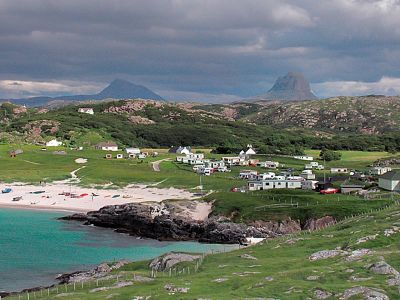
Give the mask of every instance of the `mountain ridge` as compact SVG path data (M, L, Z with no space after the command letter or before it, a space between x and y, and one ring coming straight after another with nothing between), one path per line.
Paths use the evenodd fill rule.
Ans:
M102 100L105 99L139 99L160 100L164 100L163 98L143 85L138 85L123 79L114 79L112 82L97 94L81 95L59 96L53 97L43 96L15 99L0 99L0 102L10 102L14 104L23 105L34 107L44 106L53 101L64 101L64 104L69 104L76 101Z

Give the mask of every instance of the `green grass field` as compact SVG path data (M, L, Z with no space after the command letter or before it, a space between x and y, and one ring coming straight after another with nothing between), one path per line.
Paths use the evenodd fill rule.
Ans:
M317 288L334 294L328 299L338 299L346 289L356 286L362 286L378 289L392 299L400 299L398 286L389 286L386 281L390 276L376 274L368 270L366 266L382 259L398 270L400 269L399 249L400 241L400 232L387 236L383 235L385 230L399 226L400 206L394 205L388 208L360 215L343 221L335 225L316 232L303 232L267 241L259 245L230 252L206 256L203 262L196 272L195 263L186 263L178 266L177 271L158 273L153 281L146 283L134 282L132 286L115 289L108 288L116 284L117 278L98 282L87 282L82 286L77 284L74 289L72 284L50 289L47 297L47 290L30 293L30 299L54 299L58 293L62 299L85 299L89 300L106 299L137 299L134 297L152 297L149 299L253 299L257 298L292 299L316 299L314 293ZM347 261L341 256L311 262L308 258L312 253L322 250L330 250L335 248L344 249L348 251L366 248L374 252L354 261ZM134 281L134 276L150 276L150 270L146 261L131 263L116 272L119 281ZM166 290L166 285L189 288L187 293L171 293ZM377 234L375 239L359 244L358 239ZM25 293L8 299L29 299ZM249 254L257 259L253 260L241 258L241 254ZM104 291L93 291L99 287L106 287ZM365 299L355 295L351 300Z
M237 179L239 171L248 167L234 167L230 173L217 173L203 179L204 189L216 191L204 198L213 202L213 214L225 215L238 222L250 222L256 220L281 221L289 217L303 222L308 219L330 215L341 221L336 225L317 232L304 232L267 241L260 245L227 253L206 256L199 269L195 271L195 264L180 265L176 273L159 273L153 281L146 283L135 282L132 286L93 292L96 287L109 287L117 283L115 278L104 281L86 283L82 286L67 285L29 294L30 299L53 299L58 295L63 299L132 299L136 296L149 296L153 299L196 299L200 298L223 299L235 299L269 297L284 299L314 299L314 289L319 288L337 294L352 286L359 285L382 289L393 299L399 296L397 287L387 287L386 276L372 274L365 268L365 264L376 261L380 255L396 268L400 269L399 249L400 233L385 238L383 231L394 226L400 227L399 216L398 197L381 200L366 200L353 195L322 195L313 192L297 190L277 190L246 193L232 193L228 190L234 186L244 186L247 182ZM105 152L92 150L76 151L60 148L66 151L66 155L53 154L54 149L43 151L35 146L0 145L0 180L7 182L24 182L37 183L42 180L50 181L69 178L70 172L82 166L73 161L80 157L89 159L86 167L78 172L82 185L112 183L121 186L134 183L157 184L161 187L176 187L192 189L199 185L199 176L187 166L173 162L175 156L161 151L159 156L146 158L143 162L136 160L104 160ZM347 262L340 258L312 262L307 259L312 252L337 247L354 249L369 248L376 252L359 261ZM343 152L343 159L339 162L330 162L327 166L343 166L356 169L364 169L375 160L393 155L381 152ZM149 276L148 262L135 262L118 271L118 280L132 281L135 275ZM292 168L299 171L303 169L305 162L286 157L269 157L285 165L281 169ZM170 293L164 288L166 284L189 288L188 293ZM377 239L361 244L356 243L359 238L378 233ZM21 147L25 152L15 158L10 158L7 151ZM161 172L154 172L151 163L162 159L171 159L161 163ZM238 256L245 253L254 256L257 260L242 259ZM352 282L351 276L367 278L365 282ZM11 299L29 299L25 293ZM311 275L318 276L316 280L306 280ZM307 151L311 155L317 156L317 152ZM207 157L220 157L208 153ZM348 219L352 215L360 216ZM381 210L388 205L392 207Z

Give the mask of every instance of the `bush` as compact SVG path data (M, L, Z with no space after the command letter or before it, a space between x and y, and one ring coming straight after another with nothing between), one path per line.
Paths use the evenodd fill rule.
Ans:
M341 158L341 153L333 151L334 150L324 149L322 150L321 151L319 156L321 160L329 161L340 160Z

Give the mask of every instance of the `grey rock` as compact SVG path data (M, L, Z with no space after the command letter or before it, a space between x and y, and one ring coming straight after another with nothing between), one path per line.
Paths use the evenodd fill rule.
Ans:
M329 292L324 290L318 289L317 288L314 292L314 295L316 299L322 299L320 300L326 299L332 296L332 293Z
M201 258L201 256L197 255L193 255L181 253L168 253L166 254L156 258L152 261L151 260L150 267L154 270L161 271L168 270L178 264L182 262L191 262Z
M389 297L382 291L366 287L361 286L357 286L346 290L344 291L342 299L346 300L356 295L360 295L366 300L389 300Z
M369 249L359 249L351 252L350 255L345 258L345 261L349 262L359 260L363 257L367 255L369 255L373 253L373 251Z
M399 274L399 272L387 263L384 261L380 261L378 262L367 266L367 269L376 274L387 275L394 275L398 276Z
M310 255L309 260L314 261L318 260L331 258L347 254L347 252L346 251L338 250L323 250L313 253L314 254Z

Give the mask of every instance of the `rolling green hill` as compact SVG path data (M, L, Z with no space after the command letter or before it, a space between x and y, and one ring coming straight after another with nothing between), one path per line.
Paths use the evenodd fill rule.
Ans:
M257 147L263 153L279 153L288 154L301 153L304 148L320 149L324 147L339 150L400 151L400 97L386 97L370 96L368 97L343 97L321 100L290 102L273 102L218 104L170 103L161 101L139 100L101 101L97 103L81 103L54 109L29 109L5 103L0 106L0 141L18 141L32 143L41 143L52 137L57 137L71 145L90 145L101 140L114 140L122 146L167 147L174 145L185 145L230 148L236 150L251 144ZM78 107L91 107L96 111L94 115L78 113Z

